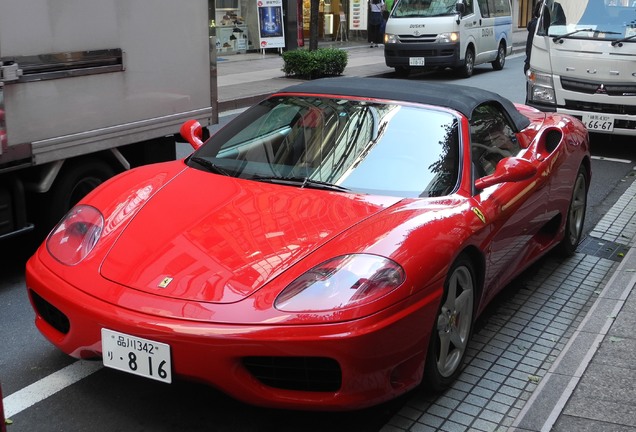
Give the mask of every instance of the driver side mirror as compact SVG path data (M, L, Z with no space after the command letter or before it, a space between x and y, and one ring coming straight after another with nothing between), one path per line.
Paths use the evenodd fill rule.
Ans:
M499 161L493 174L479 178L475 182L475 186L479 191L494 185L509 182L517 182L527 180L533 177L537 172L537 168L529 161L525 159L514 157L508 157Z
M180 131L181 136L196 150L203 145L203 130L201 124L196 120L188 120L181 126Z
M460 1L458 1L455 6L456 14L457 12L458 16L455 22L459 25L461 22L460 18L465 15L466 9L466 7L464 3Z

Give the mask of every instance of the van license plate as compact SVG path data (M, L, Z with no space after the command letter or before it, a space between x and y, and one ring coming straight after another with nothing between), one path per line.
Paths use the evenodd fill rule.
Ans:
M609 132L613 131L614 125L613 118L609 116L605 115L597 114L583 114L582 120L588 130L595 131L600 131Z
M171 384L171 368L170 345L102 328L101 332L102 340L102 354L104 366L152 379Z
M412 66L425 66L425 58L423 57L410 57L409 60L409 65Z

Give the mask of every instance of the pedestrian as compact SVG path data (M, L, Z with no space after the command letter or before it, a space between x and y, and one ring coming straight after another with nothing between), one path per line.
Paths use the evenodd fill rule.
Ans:
M370 47L378 47L378 43L382 43L382 34L383 12L385 8L384 0L369 0L369 13L368 40L370 44Z
M526 74L530 66L530 61L532 46L533 38L537 27L538 19L540 14L542 1L538 0L533 9L533 13L532 18L529 22L527 26L528 35L527 36L526 47L525 51L526 55L524 63L524 75Z

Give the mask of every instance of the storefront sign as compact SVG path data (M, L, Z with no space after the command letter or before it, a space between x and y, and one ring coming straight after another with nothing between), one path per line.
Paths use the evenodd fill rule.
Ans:
M261 49L270 48L281 48L285 47L284 29L282 17L282 0L257 0L260 47Z
M367 0L349 0L350 8L349 19L350 17L349 29L354 31L359 30L367 30Z

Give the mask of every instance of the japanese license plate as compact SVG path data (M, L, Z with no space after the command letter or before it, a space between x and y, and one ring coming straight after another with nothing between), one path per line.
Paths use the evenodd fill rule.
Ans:
M409 60L409 65L412 66L425 66L425 58L423 57L410 57Z
M595 131L604 131L609 132L613 131L614 125L613 118L609 116L600 114L583 114L582 120L588 130Z
M101 331L103 364L107 367L167 383L171 383L171 366L170 345L118 332L103 328Z

